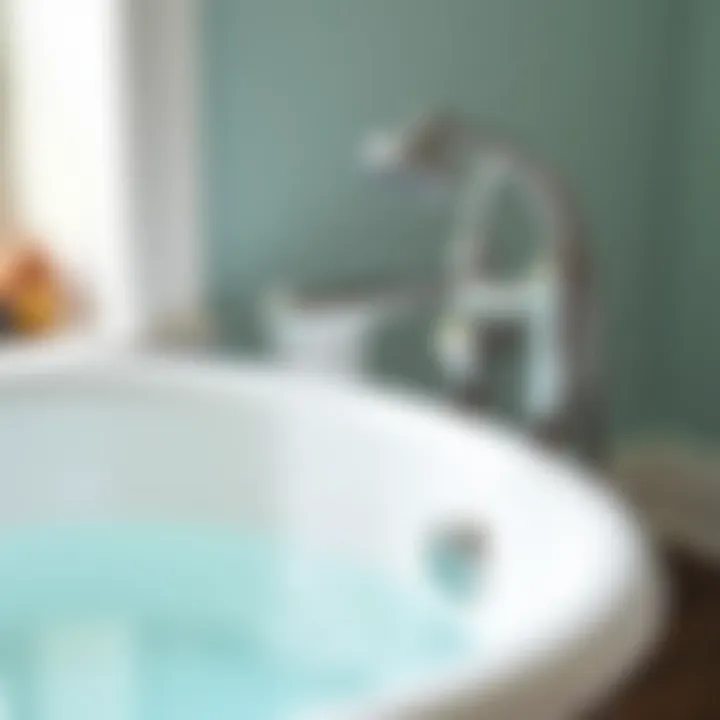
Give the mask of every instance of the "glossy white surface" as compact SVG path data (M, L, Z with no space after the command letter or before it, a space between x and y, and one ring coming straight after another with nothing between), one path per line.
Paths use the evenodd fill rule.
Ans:
M386 698L368 698L367 707L333 708L323 718L481 718L485 720L570 718L582 704L603 694L632 667L653 640L661 614L663 592L640 529L612 494L580 468L546 455L490 422L464 420L445 408L396 393L372 391L360 385L255 367L112 356L71 347L38 355L26 352L0 361L0 412L18 422L18 442L3 441L4 472L0 478L0 522L13 523L31 519L112 519L151 515L266 524L306 542L317 542L371 562L428 598L431 593L424 550L432 531L452 520L474 523L489 535L483 592L464 610L468 633L478 637L479 653L466 669L421 688L404 688Z

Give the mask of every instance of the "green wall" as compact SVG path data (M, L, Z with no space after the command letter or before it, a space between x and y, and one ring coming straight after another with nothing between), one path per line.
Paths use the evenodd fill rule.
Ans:
M675 131L671 137L673 179L669 188L672 194L667 204L671 209L665 233L658 238L663 242L662 286L656 286L655 296L663 311L656 314L661 361L655 381L658 416L667 430L715 442L720 441L720 289L720 3L715 0L694 0L686 4L682 32L684 53L679 65L681 69L677 91Z
M603 277L610 331L607 345L614 424L620 434L648 423L648 401L656 392L647 371L648 307L646 295L648 247L657 229L657 207L663 191L657 157L663 141L667 88L662 72L674 26L675 4L670 0L206 0L204 40L207 148L206 179L213 299L231 339L238 344L252 343L256 295L272 281L338 279L369 275L416 277L435 271L447 232L448 212L374 185L358 171L355 155L358 140L369 127L400 121L429 106L448 106L502 124L557 164L577 186L594 232L594 246ZM427 380L428 362L423 356L422 320L412 329L398 327L388 367L410 379Z

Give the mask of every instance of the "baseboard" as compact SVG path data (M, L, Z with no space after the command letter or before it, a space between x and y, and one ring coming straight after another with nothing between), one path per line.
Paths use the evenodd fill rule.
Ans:
M667 440L630 447L618 455L614 464L613 478L620 491L626 495L651 527L660 537L694 552L720 559L720 454L685 442Z

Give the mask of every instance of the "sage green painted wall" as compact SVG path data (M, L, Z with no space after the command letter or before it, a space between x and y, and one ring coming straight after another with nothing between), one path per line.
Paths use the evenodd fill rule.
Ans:
M685 5L684 42L685 52L677 98L677 118L673 137L674 149L672 195L669 203L674 209L665 238L663 286L657 287L656 298L664 311L657 314L663 361L656 382L656 395L665 427L675 433L683 433L715 443L720 442L720 282L720 3L715 0L693 0Z
M605 283L613 418L619 433L646 423L646 400L653 392L647 370L647 308L641 288L646 284L646 260L659 198L657 152L661 144L667 91L661 71L673 23L673 0L206 0L204 33L208 155L206 179L213 299L227 330L240 345L252 342L256 294L276 279L316 280L373 275L421 276L435 271L447 232L448 212L373 184L359 173L354 156L358 140L369 127L400 121L429 106L444 105L503 125L550 159L576 184L594 232L594 246ZM398 328L387 365L411 379L428 380L428 363L423 354L425 324L420 318L414 328Z

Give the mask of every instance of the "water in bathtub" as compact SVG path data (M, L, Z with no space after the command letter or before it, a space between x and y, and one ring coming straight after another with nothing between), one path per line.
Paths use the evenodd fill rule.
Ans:
M414 600L386 579L311 552L284 549L281 542L255 533L171 526L76 527L4 530L0 539L0 720L275 720L299 717L314 707L356 701L459 661L472 651L460 628L448 616Z

